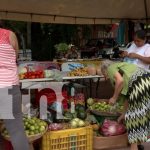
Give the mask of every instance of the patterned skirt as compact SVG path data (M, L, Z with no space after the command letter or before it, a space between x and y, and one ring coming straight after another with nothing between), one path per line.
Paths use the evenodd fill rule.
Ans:
M125 115L125 119L128 135L128 137L129 143L146 142L147 140L147 138L150 132L150 73L147 72L139 69L133 74L129 82L128 101L129 104L128 109Z

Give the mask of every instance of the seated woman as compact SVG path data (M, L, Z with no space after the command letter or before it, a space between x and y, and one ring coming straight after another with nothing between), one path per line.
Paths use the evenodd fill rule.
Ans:
M111 61L107 60L103 62L102 61L101 68L102 72L106 79L110 78L110 80L114 86L114 92L113 96L109 99L109 103L113 106L116 102L116 101L120 95L125 95L126 98L125 103L126 105L124 113L119 117L118 121L119 121L124 118L125 118L125 120L128 136L129 143L131 144L131 150L138 150L138 148L137 144L139 143L146 142L149 134L150 128L150 73L144 70L133 64L130 64L126 62L121 62L115 63Z
M65 56L67 59L75 59L79 58L79 55L77 51L75 46L73 45L71 45L70 48Z

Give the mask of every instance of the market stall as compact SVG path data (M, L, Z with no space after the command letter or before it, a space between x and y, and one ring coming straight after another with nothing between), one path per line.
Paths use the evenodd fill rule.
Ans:
M113 22L117 22L123 19L129 20L144 21L148 22L150 12L148 8L150 1L148 0L135 0L131 1L125 0L118 1L114 0L109 0L109 4L106 0L87 1L83 2L77 0L73 1L43 1L33 1L29 0L25 2L16 0L12 1L2 0L0 7L1 18L4 19L25 21L32 22L55 23L80 24L112 24ZM52 145L54 149L63 149L61 148L69 149L73 149L77 148L85 150L92 150L92 145L93 136L90 123L92 124L93 130L96 131L96 136L94 136L94 147L97 149L111 148L114 146L116 146L115 141L122 139L119 146L127 146L126 133L122 132L122 135L105 136L98 131L101 127L102 123L101 121L92 121L87 124L83 121L88 113L85 114L85 108L82 107L85 105L80 106L80 112L82 112L82 116L81 113L78 117L72 115L75 113L69 112L70 115L65 118L69 119L68 126L60 127L58 123L56 126L51 122L49 126L49 131L44 135L42 144L44 150L48 150ZM51 82L59 78L58 75L55 79L53 78L45 78L43 72L30 72L26 73L26 68L20 76L22 80L21 82L23 86L27 88L29 83L36 84L39 82L45 82ZM98 104L98 109L96 112L100 119L105 117L107 117L105 111L100 109L105 107ZM63 79L71 80L83 78L84 77L67 77ZM97 109L97 105L91 104L90 113L93 113L93 107L94 105L94 110ZM90 76L90 78L96 78L100 76ZM81 63L85 63L85 61L77 60ZM109 109L109 115L114 115L110 111ZM75 108L77 109L72 112L76 112L79 108ZM65 135L62 138L61 135ZM100 141L104 141L101 144ZM108 140L110 144L108 146ZM92 61L95 63L96 60ZM100 64L99 62L95 64ZM110 141L113 141L112 144ZM60 130L62 131L55 131ZM94 113L95 116L95 110ZM54 137L54 139L51 138Z
M126 132L124 127L121 132L117 133L113 133L113 137L110 135L106 135L101 132L101 128L106 119L110 118L114 120L113 124L116 124L116 117L119 116L122 106L120 105L116 106L116 108L113 108L106 103L102 103L101 99L97 100L93 98L88 98L84 99L75 95L72 96L68 98L67 102L68 107L63 107L57 102L53 109L60 108L59 113L62 113L64 117L58 120L51 120L51 117L47 120L49 125L49 129L43 137L42 144L42 149L47 150L50 148L59 149L57 147L66 149L70 147L71 148L76 147L74 148L82 147L81 149L93 150L93 146L96 149L101 149L113 147L124 147L128 145ZM39 89L40 92L44 88L52 88L57 87L61 84L70 82L71 80L90 79L98 78L99 79L103 79L103 75L97 75L96 73L92 75L88 74L88 70L85 71L85 68L81 67L77 68L76 67L72 70L64 74L60 77L58 72L54 75L56 72L51 72L52 70L50 69L50 74L41 78L36 78L32 79L32 75L26 77L26 73L28 73L34 70L33 64L30 64L28 69L24 72L21 72L21 74L25 74L23 79L20 80L21 88L26 89ZM117 145L116 141L120 138L123 138ZM107 142L110 140L114 141L110 143L110 146ZM36 69L39 68L37 65L38 64L36 61ZM73 140L72 138L72 134L75 134ZM70 139L68 143L65 138ZM23 68L27 66L21 65ZM93 137L93 131L94 133L94 140ZM93 67L91 73L93 73ZM85 106L87 102L87 108ZM49 104L48 107L52 107ZM53 102L50 104L53 104L54 100ZM111 123L110 126L111 129Z
M25 124L29 138L33 139L31 142L31 147L34 140L42 137L42 144L41 146L42 150L56 149L63 149L67 150L72 148L87 150L99 149L115 147L124 147L128 145L126 131L123 124L121 130L116 121L116 117L121 113L122 107L120 104L113 108L106 102L104 104L102 99L97 99L89 97L85 98L84 93L74 93L70 95L64 95L62 89L64 84L68 85L72 80L91 79L103 79L103 76L101 74L97 74L96 68L86 68L88 66L74 66L74 69L66 73L57 70L52 67L53 62L46 62L46 67L44 62L26 62L25 64L21 63L19 67L20 71L19 72L21 87L21 89L28 89L26 90L36 89L38 90L36 94L38 95L34 100L37 108L39 106L38 113L32 113L31 108L35 109L35 107L27 107L26 115L33 116L25 119ZM46 123L41 134L37 133L34 125L32 120L38 117L42 118ZM41 101L46 99L47 104L44 103L46 110L45 114L40 111L41 107ZM28 106L28 102L30 103L30 95L23 98L22 100L27 102L22 104L27 104L25 107ZM6 130L3 130L3 136L8 140L7 134ZM115 131L109 132L110 128L115 125ZM103 131L104 127L108 127L108 131ZM118 143L116 141L120 138L122 138L122 141ZM109 125L105 125L106 121L110 121ZM113 141L109 144L107 144L109 140ZM93 88L88 90L90 91L94 90ZM47 97L43 99L43 95ZM53 95L55 92L55 96Z

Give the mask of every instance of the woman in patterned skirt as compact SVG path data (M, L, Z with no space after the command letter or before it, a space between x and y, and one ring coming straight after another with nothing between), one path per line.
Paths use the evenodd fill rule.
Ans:
M110 78L110 80L114 86L114 92L113 96L109 99L109 103L113 105L117 102L116 101L120 95L124 95L126 97L124 113L120 116L119 120L120 120L124 117L125 117L125 121L128 134L128 138L129 142L131 145L131 150L138 150L137 144L139 143L146 142L150 129L150 73L149 73L133 64L129 64L125 62L119 62L115 63L111 61L107 60L102 62L101 67L102 72L106 79Z

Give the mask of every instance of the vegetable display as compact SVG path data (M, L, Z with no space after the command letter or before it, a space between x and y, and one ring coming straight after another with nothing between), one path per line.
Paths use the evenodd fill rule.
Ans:
M33 135L40 134L46 131L47 127L47 123L46 122L35 117L31 118L33 117L29 118L30 117L24 117L23 119L25 131L27 136L31 136ZM7 136L9 136L7 130L4 128L3 132L2 130L2 135Z
M105 119L104 123L103 124L100 129L100 133L105 136L113 136L120 135L126 132L125 126L122 124L120 124L116 121Z

